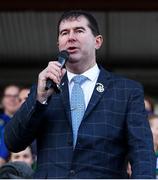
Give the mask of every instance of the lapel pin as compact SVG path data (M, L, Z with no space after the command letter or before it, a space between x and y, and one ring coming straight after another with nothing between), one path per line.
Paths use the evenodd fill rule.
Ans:
M64 82L60 85L64 86Z
M102 92L104 92L104 85L100 83L98 83L97 82L96 87L97 85L96 90L101 93Z

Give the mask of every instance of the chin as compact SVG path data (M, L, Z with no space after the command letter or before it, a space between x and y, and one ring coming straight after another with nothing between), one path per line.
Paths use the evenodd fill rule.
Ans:
M70 55L69 61L70 63L74 63L79 62L81 58L79 56L75 55Z

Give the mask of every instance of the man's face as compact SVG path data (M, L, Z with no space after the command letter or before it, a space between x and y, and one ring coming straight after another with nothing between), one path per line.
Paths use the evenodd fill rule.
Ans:
M99 35L95 37L92 32L88 25L89 23L87 19L83 16L79 16L78 18L73 18L65 20L64 20L60 23L59 30L58 44L60 52L62 50L66 50L68 51L70 55L70 59L69 61L73 63L81 61L83 61L83 64L90 64L91 62L96 60L95 57L95 53L96 49L99 49L102 43L102 39L101 35Z
M12 115L16 112L19 107L19 91L18 87L14 86L11 86L9 87L5 90L3 99L2 103L4 108L4 110L8 115Z

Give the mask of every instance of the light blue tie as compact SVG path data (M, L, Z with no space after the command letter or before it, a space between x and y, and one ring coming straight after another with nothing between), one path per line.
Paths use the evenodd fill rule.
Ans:
M78 130L84 114L85 110L85 103L83 90L82 90L81 86L86 80L88 78L82 75L78 75L76 76L71 80L74 82L74 85L72 89L71 96L71 103L70 101L71 107L71 113L72 121L73 137L73 147L75 147L77 139Z

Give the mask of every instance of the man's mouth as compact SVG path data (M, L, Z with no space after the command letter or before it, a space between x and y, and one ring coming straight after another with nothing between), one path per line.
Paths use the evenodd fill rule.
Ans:
M75 51L79 48L75 47L72 46L72 47L67 48L67 51L70 53L77 52Z

